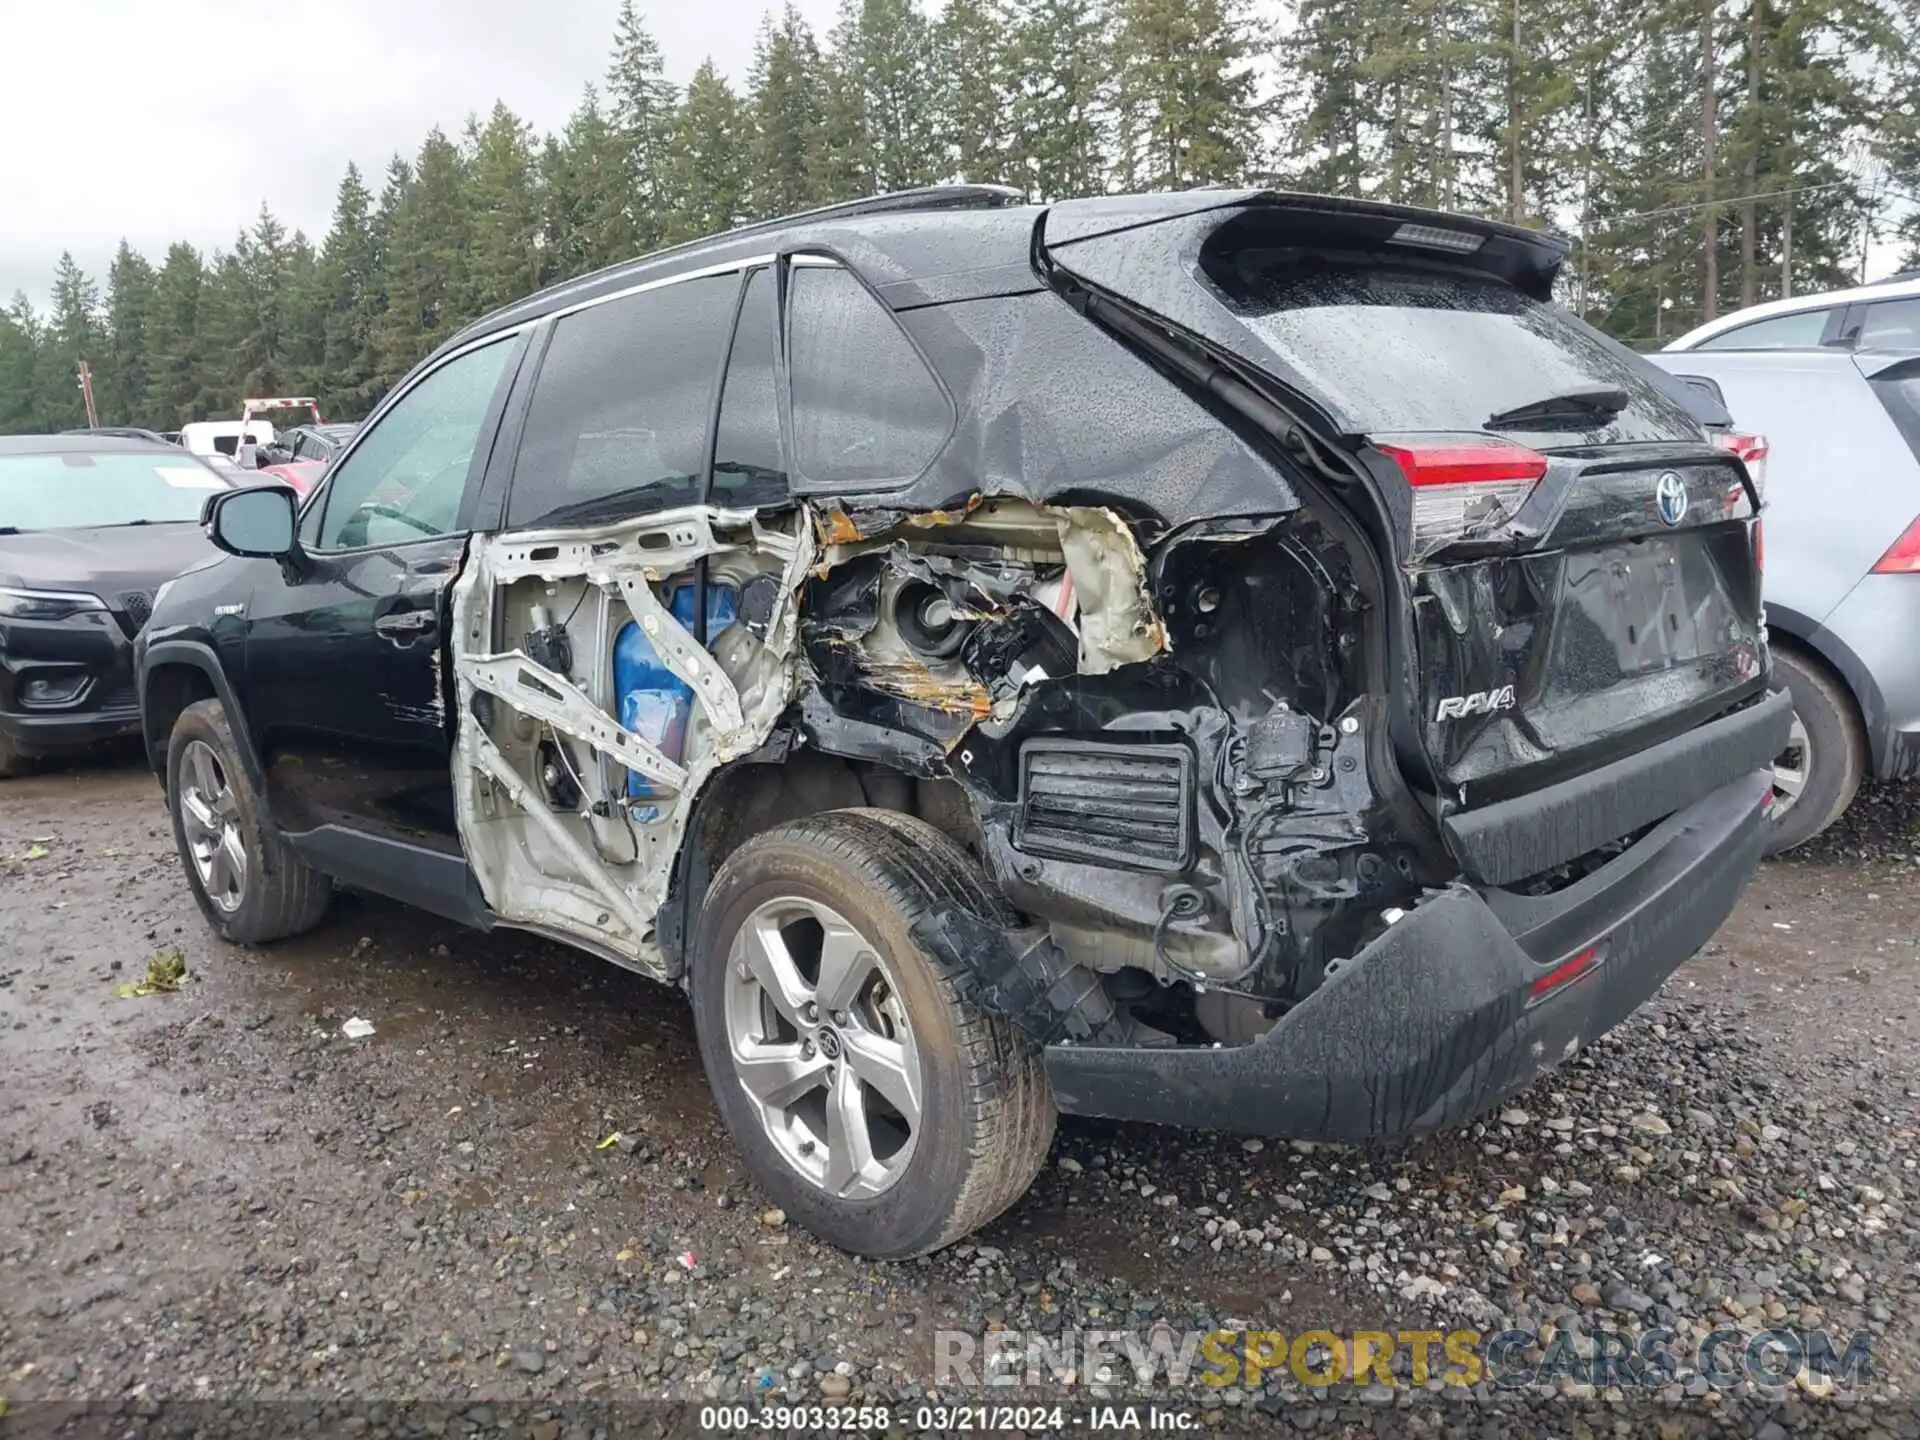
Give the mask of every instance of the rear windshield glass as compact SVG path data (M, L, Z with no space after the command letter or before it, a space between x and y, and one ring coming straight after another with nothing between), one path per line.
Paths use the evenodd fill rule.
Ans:
M1360 433L1479 431L1497 413L1560 395L1614 389L1626 391L1629 404L1609 421L1499 427L1498 434L1544 446L1699 439L1699 430L1683 405L1644 373L1642 363L1557 307L1530 299L1502 283L1469 275L1331 262L1256 278L1235 304L1244 322L1304 379L1345 428Z
M223 480L204 465L183 453L173 457L141 453L45 453L0 456L0 530L29 531L124 525L138 523L196 522L208 493L229 488Z

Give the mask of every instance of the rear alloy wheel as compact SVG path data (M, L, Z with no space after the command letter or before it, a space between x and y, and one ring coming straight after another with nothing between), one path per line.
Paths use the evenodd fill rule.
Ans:
M921 946L914 923L929 911L956 906L999 922L1005 914L974 862L954 840L922 821L887 812L845 809L782 825L751 838L726 860L703 899L689 980L700 1047L715 1099L752 1176L789 1217L842 1249L877 1258L906 1258L941 1248L991 1220L1024 1193L1046 1156L1056 1116L1039 1053L1003 1019L971 1002L966 967Z
M923 1077L913 1033L895 981L876 947L834 910L811 899L791 898L763 903L736 932L728 963L726 1013L734 1070L758 1110L762 1126L778 1155L810 1182L839 1199L861 1199L884 1193L907 1170L920 1129Z
M1773 814L1776 822L1785 818L1804 792L1812 773L1812 755L1806 727L1796 710L1792 717L1787 746L1775 760L1772 767L1775 803Z
M1866 768L1866 746L1849 697L1831 677L1811 662L1776 646L1772 656L1776 685L1788 691L1795 707L1787 745L1773 763L1774 801L1766 854L1777 854L1808 841L1834 823L1851 803Z

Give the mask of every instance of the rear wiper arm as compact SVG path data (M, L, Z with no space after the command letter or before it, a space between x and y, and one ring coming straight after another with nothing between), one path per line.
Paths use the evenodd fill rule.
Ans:
M1566 393L1548 397L1493 414L1482 424L1485 429L1516 428L1532 425L1549 426L1587 421L1602 425L1621 412L1631 401L1625 390L1611 388Z

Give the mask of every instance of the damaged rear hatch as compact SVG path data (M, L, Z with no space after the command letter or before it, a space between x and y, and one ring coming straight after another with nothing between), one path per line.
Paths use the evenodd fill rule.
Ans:
M1517 798L1552 789L1603 803L1571 808L1571 821L1493 840L1459 817L1446 826L1470 874L1500 884L1542 874L1767 762L1761 726L1735 744L1678 745L1667 778L1635 774L1641 793L1618 805L1618 788L1565 789L1570 779L1599 775L1726 717L1765 686L1757 541L1758 496L1739 461L1710 443L1685 405L1653 367L1552 304L1548 295L1566 248L1559 240L1506 226L1380 205L1257 193L1191 198L1171 216L1058 206L1045 223L1044 258L1093 295L1177 327L1169 342L1196 346L1258 386L1308 438L1293 448L1325 478L1330 496L1360 518L1399 583L1396 732L1403 769L1441 815L1503 814Z

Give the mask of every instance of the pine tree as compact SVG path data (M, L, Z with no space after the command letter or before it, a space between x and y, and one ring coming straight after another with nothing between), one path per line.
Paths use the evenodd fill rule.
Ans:
M234 249L216 268L221 298L220 353L227 359L221 389L230 393L212 397L212 404L237 406L245 396L276 396L286 394L293 378L286 311L290 295L291 272L289 238L281 224L264 203L252 228L236 237Z
M596 91L589 85L562 135L547 138L539 163L543 283L575 277L632 255L626 211L625 150L608 123Z
M363 416L379 398L372 387L377 365L372 332L381 302L379 267L371 213L372 199L356 166L350 164L337 190L332 222L316 265L315 288L321 313L320 358L318 374L312 383L326 415L345 417Z
M98 368L105 354L98 285L79 268L69 252L63 252L56 270L51 299L49 323L42 343L38 348L37 380L38 408L43 422L52 429L74 428L86 424L85 407L78 376L81 360Z
M661 170L669 203L664 238L669 244L724 231L742 218L746 188L744 118L740 101L709 58L696 71L676 112Z
M1482 21L1497 80L1498 102L1488 116L1493 128L1486 138L1496 173L1488 191L1494 211L1514 224L1546 225L1578 201L1583 173L1579 160L1585 110L1581 76L1589 73L1584 48L1596 43L1617 45L1617 31L1607 26L1589 27L1584 0L1483 0Z
M1659 17L1644 27L1637 55L1632 57L1625 93L1623 156L1619 183L1610 191L1611 204L1596 210L1595 230L1590 238L1593 262L1590 318L1632 344L1652 348L1698 323L1703 272L1700 227L1703 164L1699 123L1701 68L1698 35L1676 23L1674 11L1687 0L1652 0L1648 10Z
M858 186L854 193L885 193L935 183L942 175L942 147L934 129L935 113L929 99L935 92L933 29L919 0L844 0L833 39L839 82L837 117L845 128L839 139L844 149L841 178Z
M475 313L469 269L468 161L438 128L430 131L412 167L391 166L380 219L387 303L373 330L377 355L376 388L383 392Z
M471 246L468 262L472 309L484 313L527 295L540 280L540 202L535 190L535 168L529 128L502 103L497 102L485 126L477 134L472 163L470 192Z
M0 434L30 433L46 428L40 421L38 382L39 350L43 340L41 324L24 294L16 293L9 308L0 314Z
M286 383L291 393L318 397L325 379L324 363L328 307L322 284L318 252L303 231L295 230L286 242L284 252L284 301L282 307Z
M1257 35L1245 0L1120 0L1115 49L1119 111L1139 166L1134 179L1152 188L1184 188L1199 184L1239 182L1254 165L1261 116L1255 100L1251 59Z
M152 304L147 324L144 364L148 401L147 422L158 428L173 429L205 415L200 406L203 366L200 330L205 271L200 255L185 243L172 244L156 277Z
M1004 0L949 0L934 31L936 70L939 80L937 126L947 145L946 167L954 176L973 183L1007 183L1010 167L1014 82L1008 54L1013 22Z
M1499 203L1499 188L1490 159L1473 138L1493 131L1492 100L1499 93L1498 68L1483 11L1444 0L1407 0L1406 4L1389 6L1375 18L1366 69L1381 140L1375 165L1381 197L1395 202L1451 209L1494 209Z
M156 275L150 263L122 240L109 270L107 310L107 350L95 388L102 421L110 424L145 425L147 418L145 362L147 318L152 306Z
M1050 200L1105 192L1112 126L1110 89L1114 68L1111 33L1099 10L1087 0L1023 0L1010 43L1010 68L1019 77L1012 107L1013 127L1008 169L1015 182L1033 199Z
M1288 76L1290 156L1301 189L1328 194L1361 196L1374 176L1368 109L1373 98L1369 67L1373 32L1367 12L1352 0L1299 0L1296 30L1282 49L1282 59Z
M662 180L664 153L670 141L677 90L665 77L663 58L655 39L635 11L633 0L621 0L616 29L615 52L607 83L614 131L619 138L626 180L625 213L629 242L637 253L659 246L668 207Z
M815 36L795 7L789 2L776 22L770 16L763 22L756 44L746 104L749 131L746 205L751 216L765 218L801 211L823 203L831 192L825 172L825 115L827 75Z

